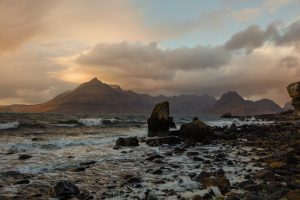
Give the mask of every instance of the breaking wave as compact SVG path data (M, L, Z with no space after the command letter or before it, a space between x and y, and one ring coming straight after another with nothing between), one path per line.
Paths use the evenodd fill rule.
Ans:
M20 124L18 123L20 122L10 122L6 123L1 123L0 126L0 130L13 129L14 129L18 128Z

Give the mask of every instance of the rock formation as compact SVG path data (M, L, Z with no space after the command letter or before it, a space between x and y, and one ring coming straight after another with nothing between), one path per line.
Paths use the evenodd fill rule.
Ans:
M297 82L290 84L287 88L289 94L292 99L292 104L295 110L296 114L300 115L300 81L298 82Z
M169 117L169 102L165 101L157 104L156 104L149 119L147 120L148 126L148 136L166 136L169 132L169 128L171 127L175 127L175 125L172 117Z
M194 117L193 122L184 124L181 125L180 130L180 138L181 138L185 140L202 141L208 138L209 136L209 130L207 125L203 122L199 120L197 119L199 118L195 118Z

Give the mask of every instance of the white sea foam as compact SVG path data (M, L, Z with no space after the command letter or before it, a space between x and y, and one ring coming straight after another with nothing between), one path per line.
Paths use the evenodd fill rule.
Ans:
M102 118L82 118L84 119L79 119L78 122L86 126L90 127L97 126L101 126L103 125Z
M76 124L70 124L64 123L60 123L58 124L54 124L54 126L59 127L74 127L78 125Z
M19 127L19 122L10 122L6 123L1 123L0 126L0 130L10 129L14 129Z
M245 125L249 125L253 124L260 125L265 125L274 123L274 121L264 121L260 119L257 119L254 117L251 118L247 120L233 119L222 119L218 120L206 121L207 124L211 126L215 126L220 127L230 126L234 123L238 126Z
M78 122L88 127L95 127L99 126L100 127L105 125L106 124L114 124L119 122L120 121L114 118L81 118L83 119L79 119Z

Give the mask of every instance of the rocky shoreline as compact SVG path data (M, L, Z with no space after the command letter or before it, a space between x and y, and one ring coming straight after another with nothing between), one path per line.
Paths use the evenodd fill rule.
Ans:
M127 137L116 140L116 145L111 147L115 157L107 158L101 161L87 160L77 165L49 172L34 174L26 174L15 171L0 172L0 199L106 199L146 199L150 200L159 199L221 199L234 200L243 199L250 200L267 199L298 200L300 195L300 125L298 116L291 113L276 115L260 116L261 118L272 119L275 123L264 125L244 125L238 126L234 124L229 127L214 127L208 126L196 118L190 123L184 124L176 131L168 129L174 125L165 108L161 117L156 116L158 120L163 120L162 128L152 129L151 137ZM20 155L19 159L31 159L29 155ZM158 132L153 137L153 130ZM150 117L155 118L154 114Z

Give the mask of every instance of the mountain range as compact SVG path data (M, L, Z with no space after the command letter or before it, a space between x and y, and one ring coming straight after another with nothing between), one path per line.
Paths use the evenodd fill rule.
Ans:
M73 90L67 91L44 103L35 105L20 105L0 106L0 112L50 112L73 113L105 113L130 114L149 113L155 104L161 101L170 101L170 112L173 114L191 114L214 115L219 115L230 112L233 115L253 115L275 113L283 111L282 108L271 100L267 99L263 99L258 101L252 101L243 99L238 93L233 91L223 94L219 100L207 95L182 95L169 97L161 95L159 96L151 96L147 94L141 94L128 90L129 91L124 90L119 86L106 84L95 78L80 85Z

